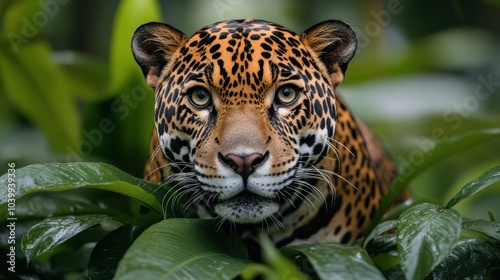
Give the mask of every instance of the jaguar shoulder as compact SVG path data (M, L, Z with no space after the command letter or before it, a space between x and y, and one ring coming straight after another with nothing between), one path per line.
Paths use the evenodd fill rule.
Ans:
M341 21L333 20L322 22L308 29L299 35L281 25L261 20L246 19L225 21L206 26L190 37L169 25L161 23L148 23L139 27L132 38L132 50L148 84L155 89L155 130L152 137L150 159L146 164L145 175L151 182L174 185L169 203L174 203L180 195L188 198L187 205L200 217L213 217L232 228L254 231L266 230L277 245L327 241L351 243L363 234L372 220L382 198L395 175L395 168L377 140L361 121L355 118L335 91L343 80L349 63L355 53L357 42L355 33L349 25Z

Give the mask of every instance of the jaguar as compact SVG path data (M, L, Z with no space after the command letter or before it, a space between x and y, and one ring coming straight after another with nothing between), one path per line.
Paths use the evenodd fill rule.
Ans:
M363 122L354 116L337 92L337 87L343 80L357 47L356 35L351 26L341 20L327 20L310 27L300 35L281 25L258 19L244 19L223 21L204 27L190 36L165 23L152 22L139 26L133 35L131 46L134 57L141 69L147 84L155 90L154 122L155 126L150 146L150 157L145 166L145 178L154 183L171 186L171 192L166 204L181 205L188 215L204 218L214 218L219 223L237 231L266 232L277 246L317 242L352 243L366 231L381 201L396 173L394 165L380 143Z

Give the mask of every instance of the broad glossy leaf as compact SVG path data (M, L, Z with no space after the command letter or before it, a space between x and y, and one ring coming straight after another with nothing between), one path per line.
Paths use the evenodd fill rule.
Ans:
M450 208L452 207L461 201L469 197L495 183L500 182L500 165L487 171L479 177L465 185L451 200L447 203L446 208Z
M241 273L245 266L250 263L244 246L240 239L217 231L216 223L212 220L188 219L166 219L148 228L139 236L129 249L120 263L114 279L232 279Z
M114 21L111 40L110 59L110 76L111 90L118 93L128 82L131 78L140 74L140 68L134 61L130 46L132 35L136 28L145 23L152 21L160 21L161 17L159 4L157 0L124 0L120 2Z
M68 197L52 195L45 193L41 195L28 195L16 200L15 217L19 219L41 219L52 215L55 216L77 215L88 214L107 214L105 209L95 204L92 204L81 200ZM8 213L7 209L8 205L4 204L0 206L0 220L7 218ZM111 214L112 211L106 211Z
M103 280L112 279L116 271L119 262L125 253L138 236L142 233L142 230L136 227L130 226L124 226L113 231L100 240L96 245L93 250L89 261L88 268L89 279L96 280Z
M478 239L473 239L469 240L461 241L453 250L450 255L443 260L432 272L426 279L483 279L487 276L488 268L494 263L500 261L500 247L496 244L486 241Z
M297 265L305 272L311 268L308 263L312 266L313 271L318 275L320 279L385 279L381 272L377 269L364 249L356 247L333 243L323 243L319 244L311 244L283 247L282 252L291 257L301 260L300 254L304 255L309 263L302 261Z
M459 240L461 229L461 217L458 212L453 209L447 209L431 204L424 203L415 206L403 212L398 221L396 229L398 252L401 259L401 265L407 279L422 279L427 275L445 258L449 255Z
M28 260L34 259L42 254L50 251L57 246L74 236L85 230L111 218L111 217L104 215L84 215L80 216L66 216L51 218L44 220L33 227L23 236L22 243L22 248Z
M16 170L16 196L18 199L27 194L43 191L61 191L82 188L89 188L110 191L131 197L143 203L159 213L162 213L162 207L159 201L163 199L166 193L164 189L154 184L132 176L111 165L102 163L86 163L78 162L76 163L61 163L35 164L21 168ZM0 179L0 185L7 185L8 181L8 174L4 174ZM7 203L7 196L0 196L0 204Z
M367 245L365 249L370 255L375 255L387 253L388 254L397 254L397 239L395 234L383 234L385 235L380 235L373 238Z
M464 229L467 229L476 231L481 232L499 241L500 241L500 222L489 221L481 220L472 220L468 221L464 221L462 225Z
M38 40L19 46L19 52L15 53L10 49L0 52L0 79L3 84L6 95L13 106L44 132L55 150L64 151L67 146L72 147L77 144L80 134L80 124L78 118L76 106L71 97L69 84L64 80L59 68L49 59L51 54L48 44Z
M370 231L378 224L384 214L393 203L396 198L408 185L411 180L435 164L446 159L450 156L459 152L465 150L469 147L478 145L481 143L500 138L500 129L487 129L485 130L471 131L464 134L448 138L447 140L437 144L434 148L425 152L423 156L424 160L417 165L411 167L407 173L399 175L393 182L387 193L382 200L379 208L377 211L372 223Z

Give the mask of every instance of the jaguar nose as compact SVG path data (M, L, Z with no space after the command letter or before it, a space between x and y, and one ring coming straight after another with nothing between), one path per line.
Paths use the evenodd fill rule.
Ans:
M254 153L242 156L234 153L230 153L224 156L220 152L218 155L221 162L230 167L238 174L242 177L245 183L249 175L253 173L257 167L264 163L267 159L269 155L269 151L264 154L258 153Z

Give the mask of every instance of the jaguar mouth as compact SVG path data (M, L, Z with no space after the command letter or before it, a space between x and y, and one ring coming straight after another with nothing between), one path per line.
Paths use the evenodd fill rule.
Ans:
M280 205L277 201L257 195L247 191L243 191L243 192L232 197L231 198L219 201L214 207L215 213L224 219L243 224L252 224L261 222L277 213L278 213Z

